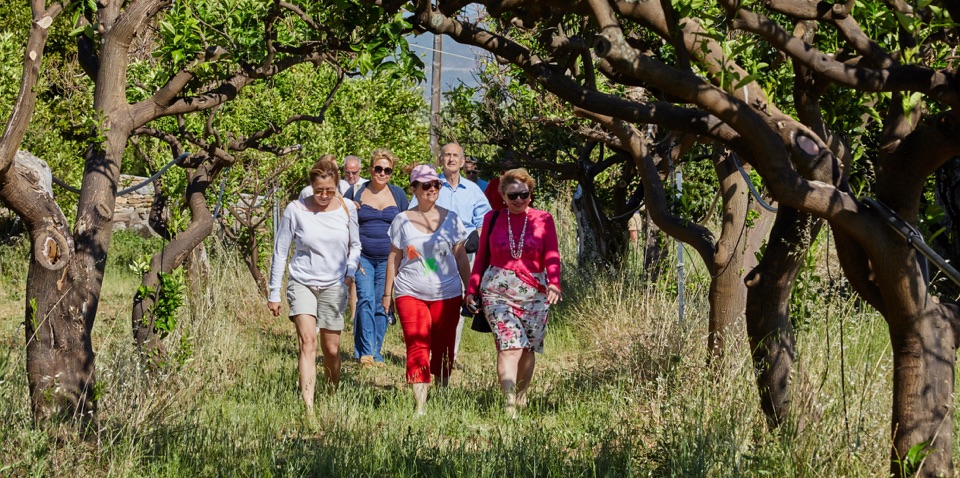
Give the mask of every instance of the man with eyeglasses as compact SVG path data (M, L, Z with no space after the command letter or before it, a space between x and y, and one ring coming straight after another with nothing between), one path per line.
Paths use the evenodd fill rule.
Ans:
M455 143L448 143L441 148L439 160L443 172L439 177L441 186L436 205L454 212L464 226L468 234L478 232L483 222L484 215L492 210L483 190L474 182L461 176L460 172L464 165L466 159L462 147ZM458 352L465 317L461 317L457 330L454 352L455 360ZM410 202L410 209L415 207L417 203L416 196ZM475 254L471 253L468 256L472 267Z
M463 176L477 184L483 192L485 191L489 183L479 177L479 171L477 168L477 160L472 157L468 157L465 161L462 171Z
M340 182L339 187L341 194L346 194L349 189L358 187L368 181L368 180L360 176L361 166L361 162L360 158L354 155L349 155L345 157L342 172L343 170L343 178Z

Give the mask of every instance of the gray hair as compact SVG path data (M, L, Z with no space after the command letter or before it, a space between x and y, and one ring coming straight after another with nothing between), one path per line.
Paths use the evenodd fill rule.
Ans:
M343 162L341 166L345 168L346 167L346 163L351 160L356 160L358 164L358 166L362 167L362 162L361 158L355 155L348 155L344 157Z

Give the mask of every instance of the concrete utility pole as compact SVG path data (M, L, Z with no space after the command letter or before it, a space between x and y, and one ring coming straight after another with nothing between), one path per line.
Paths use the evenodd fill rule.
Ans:
M430 145L435 164L439 155L439 118L441 102L441 80L442 58L442 35L434 35L431 88L430 139Z

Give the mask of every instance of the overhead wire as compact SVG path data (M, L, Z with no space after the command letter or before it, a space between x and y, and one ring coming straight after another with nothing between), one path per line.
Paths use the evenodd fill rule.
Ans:
M190 155L190 152L184 152L169 162L149 178L133 186L124 189L117 192L116 196L122 196L140 189L153 182L157 179L171 167L184 159ZM59 186L75 194L80 194L81 190L68 184L56 176L51 174L52 181Z

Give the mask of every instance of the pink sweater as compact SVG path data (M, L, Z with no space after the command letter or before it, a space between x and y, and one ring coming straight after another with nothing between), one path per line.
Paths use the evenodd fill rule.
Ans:
M524 219L522 215L510 214L507 209L501 210L495 224L491 228L490 223L493 212L487 213L484 217L478 249L466 293L476 295L483 275L489 265L520 272L526 272L532 274L547 271L547 283L560 287L560 270L561 266L556 229L552 216L546 211L528 208L527 213L528 221L524 238L521 259L515 259L511 256L508 236L507 219L511 221L515 245L523 225ZM489 238L489 254L487 248L488 234Z

